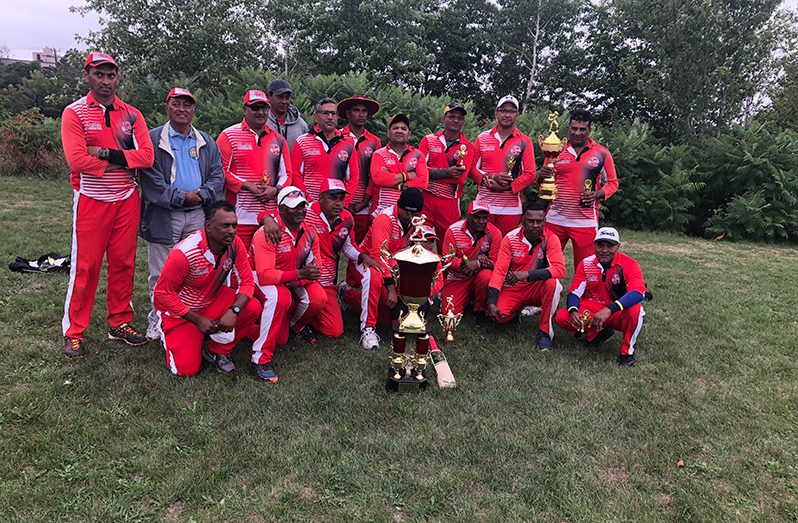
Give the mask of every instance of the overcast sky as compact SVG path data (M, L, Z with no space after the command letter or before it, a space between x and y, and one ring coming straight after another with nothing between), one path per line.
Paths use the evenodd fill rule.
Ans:
M69 6L83 5L83 0L4 0L3 14L0 18L0 45L9 48L11 57L16 58L30 59L33 51L40 51L45 47L54 47L59 53L73 47L85 48L75 42L75 34L86 35L89 31L100 29L96 14L83 17L69 12ZM794 9L798 8L798 0L785 0L784 4ZM7 5L13 2L13 9Z

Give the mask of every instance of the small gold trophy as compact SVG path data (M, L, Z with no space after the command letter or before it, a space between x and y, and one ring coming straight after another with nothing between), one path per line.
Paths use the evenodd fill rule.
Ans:
M544 156L544 164L549 168L554 168L554 163L559 155L565 147L567 142L566 138L560 139L556 132L559 126L557 122L558 112L549 113L548 119L549 125L549 134L545 139L539 134L538 141ZM552 200L556 199L557 195L557 189L554 176L547 176L543 180L539 187L538 195L541 199Z
M590 317L590 310L585 310L580 317L580 327L575 334L577 338L580 338L581 336L586 334L589 325Z
M457 166L460 167L464 167L464 161L467 155L467 147L465 144L461 144L457 153L456 152L457 162Z
M271 179L270 174L268 170L264 170L262 177L260 181L263 186L268 187L271 183Z
M457 327L463 316L462 312L457 314L453 313L454 306L452 296L448 296L446 305L447 311L445 315L441 312L437 317L446 334L445 343L452 344L456 341L453 335L453 330Z
M390 271L393 276L400 298L407 307L408 311L399 318L398 328L393 337L393 350L386 388L390 392L404 394L417 393L428 386L428 382L425 372L429 362L428 355L430 338L427 332L427 320L420 308L429 298L432 284L444 270L448 268L454 256L454 249L450 247L450 252L442 257L422 246L424 236L422 228L426 218L424 214L411 220L414 229L409 238L413 244L391 255L387 249L387 239L382 245L380 251L381 261ZM406 334L417 334L415 355L408 354L406 350ZM396 266L392 265L389 261L396 261ZM437 269L440 262L441 268Z
M592 193L593 189L593 185L592 180L588 179L584 181L583 189L583 193L584 195L588 195ZM580 206L583 207L590 207L593 205L591 204L584 204L580 199Z

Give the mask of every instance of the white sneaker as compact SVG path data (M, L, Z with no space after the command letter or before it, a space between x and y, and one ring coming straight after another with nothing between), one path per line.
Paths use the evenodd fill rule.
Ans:
M535 315L541 312L542 308L535 306L526 306L528 307L524 307L521 311L521 316L528 317L534 316Z
M368 327L363 330L360 340L360 343L364 350L376 350L379 348L380 338L373 328Z
M148 325L146 333L146 337L151 340L156 340L161 339L161 331L159 323Z
M337 291L337 296L340 308L342 312L350 309L350 307L345 301L343 297L344 293L350 290L351 286L345 281L343 281L338 284Z

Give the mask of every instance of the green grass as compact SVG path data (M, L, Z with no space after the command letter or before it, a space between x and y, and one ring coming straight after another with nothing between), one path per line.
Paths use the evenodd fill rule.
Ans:
M282 378L278 386L260 385L244 370L228 378L206 370L191 380L170 377L159 347L130 348L105 340L105 302L103 282L87 337L89 356L77 364L63 358L60 327L67 275L27 275L0 270L0 521L657 521L789 521L798 519L798 353L798 252L795 248L709 242L680 236L622 231L625 251L640 260L656 300L645 305L648 315L638 345L638 366L620 370L615 364L619 335L600 349L582 349L569 334L557 333L555 353L533 351L532 322L523 319L521 326L476 331L469 316L458 329L460 346L447 352L459 385L455 390L432 389L417 397L392 397L383 390L389 354L385 342L379 354L361 351L351 326L341 341L322 341L315 349L292 343L279 351L274 362ZM8 262L18 255L31 258L51 250L68 253L71 229L70 190L66 182L0 177L1 260ZM140 242L135 297L139 327L147 310L145 250ZM245 370L249 344L236 350L235 362Z

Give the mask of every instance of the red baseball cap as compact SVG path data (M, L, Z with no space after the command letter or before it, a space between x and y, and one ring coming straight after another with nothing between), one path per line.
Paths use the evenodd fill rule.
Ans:
M391 117L388 123L389 130L393 125L397 123L402 122L409 128L410 126L410 122L409 117L405 114L401 113L397 113Z
M481 212L490 212L489 207L485 204L476 200L471 202L468 208L468 214L472 215Z
M321 186L320 194L328 191L336 193L348 193L348 192L344 183L342 180L334 178L326 178L323 182Z
M248 106L257 103L262 103L269 104L268 99L265 93L261 90L248 90L245 94L243 100L243 104Z
M84 69L92 67L97 67L101 65L108 64L112 65L118 69L118 65L114 58L108 54L100 52L90 52L86 58L84 62Z
M177 87L170 90L166 98L167 103L170 98L181 97L186 97L191 99L196 104L196 99L193 95L188 89Z
M439 239L435 230L431 225L425 224L421 226L421 231L423 235L424 240Z

